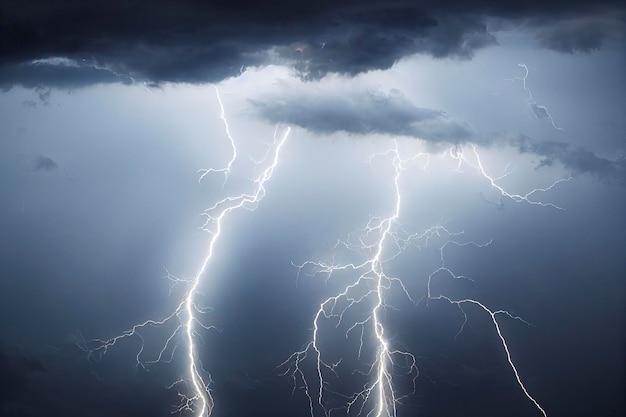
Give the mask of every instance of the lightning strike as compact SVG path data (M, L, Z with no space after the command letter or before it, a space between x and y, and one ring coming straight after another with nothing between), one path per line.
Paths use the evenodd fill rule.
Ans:
M474 161L464 155L461 147L453 157L459 159L459 163L463 162L475 169L479 172L481 176L488 180L492 188L496 189L502 196L517 202L524 202L533 205L537 205L545 207L551 207L560 210L564 210L563 208L553 203L536 200L532 198L535 194L548 192L561 183L570 181L574 177L570 176L564 178L560 178L547 187L534 189L525 194L518 194L507 192L497 181L508 176L508 171L499 177L495 178L487 172L481 161L480 156L474 144L470 144L474 158Z
M398 291L412 303L443 301L457 308L462 316L457 338L469 322L464 306L475 305L488 315L499 338L509 366L522 392L544 417L548 414L529 392L523 383L501 328L500 316L527 324L525 320L504 310L492 310L480 301L468 298L456 299L433 291L432 284L439 275L446 275L456 280L475 281L465 276L456 274L446 264L444 253L448 245L485 247L491 244L460 240L464 232L452 232L439 223L419 233L410 233L403 229L398 221L403 203L401 180L407 170L416 165L426 171L432 159L430 153L420 153L404 158L396 140L394 147L385 152L372 155L370 161L382 157L390 159L393 170L393 210L385 217L371 217L364 228L337 242L332 249L359 257L359 262L337 262L335 254L330 260L306 262L294 265L299 275L325 275L328 282L335 275L346 274L354 277L335 294L322 301L314 315L311 341L277 367L281 375L290 375L294 384L294 391L300 383L308 400L310 417L316 417L320 412L327 417L341 410L347 414L371 417L398 417L398 407L408 397L415 394L420 373L418 366L419 358L388 336L385 312L397 308L390 302ZM256 167L264 167L261 173L251 180L252 191L223 198L201 212L206 219L200 228L210 234L207 251L196 275L188 280L166 273L173 286L186 286L183 297L171 312L159 319L150 319L135 325L110 339L97 339L78 343L92 360L98 361L120 340L135 336L141 343L136 355L136 365L146 369L152 364L172 362L181 341L185 353L186 373L168 387L178 389L181 402L174 412L191 412L197 417L209 417L214 409L214 400L211 394L211 378L199 359L197 341L200 329L212 330L199 318L208 311L198 305L199 288L229 214L239 209L254 210L266 194L265 187L278 163L280 153L290 133L290 128L285 128L281 136L277 125L273 141L260 161L252 160ZM410 293L402 279L389 274L387 267L410 247L427 248L437 238L446 242L439 247L440 255L439 266L427 277L426 294L418 300ZM503 199L562 210L561 206L535 198L538 194L547 192L572 177L562 178L543 188L536 188L524 194L508 192L499 182L512 173L508 165L503 174L495 176L488 173L475 146L470 143L468 153L461 144L451 147L442 154L457 162L457 171L461 173L464 165L473 169L500 194L500 207ZM238 154L237 145L232 135L219 90L215 87L216 98L220 108L220 116L233 153L225 167L198 170L200 184L208 174L222 174L226 184ZM175 329L167 334L155 358L145 359L143 329L173 325ZM349 343L356 339L358 346L350 355L340 355L328 347L324 339L335 327ZM346 376L359 382L360 389L346 391L339 382ZM519 78L529 95L529 100L548 115L554 127L558 129L545 107L537 106L526 86L527 66L520 64L526 71L525 77ZM306 363L313 362L315 376L311 379Z
M404 359L403 375L412 375L414 382L418 374L416 359L411 353L391 348L385 334L385 328L381 315L383 310L388 307L385 298L385 290L394 285L401 287L405 294L411 298L400 280L385 273L384 264L388 261L383 254L386 242L390 239L397 245L404 243L392 230L400 213L401 199L399 182L402 172L422 157L427 165L429 158L427 154L419 154L407 159L401 159L396 141L396 147L386 153L393 156L395 204L395 211L388 218L372 218L361 235L356 238L357 243L350 240L336 242L335 248L340 246L351 251L362 248L373 255L361 263L340 264L309 261L297 266L299 273L304 272L305 268L311 268L310 274L324 273L329 277L334 273L341 270L350 270L361 273L357 279L349 285L340 293L323 301L320 305L313 322L314 329L312 341L302 350L295 353L279 366L283 375L290 374L294 381L298 378L303 383L309 402L311 416L315 417L318 406L328 415L337 408L327 408L324 396L334 391L327 389L326 373L337 375L336 370L342 359L335 363L327 362L324 358L320 332L321 321L325 319L336 320L336 329L341 325L345 315L354 307L369 301L370 304L367 317L357 321L346 330L345 335L347 339L353 330L360 328L361 332L358 358L362 355L366 325L370 327L376 340L377 347L372 365L365 371L356 371L368 377L374 375L373 381L366 383L361 391L348 395L340 395L348 401L343 406L348 413L354 408L361 414L369 404L375 404L367 414L379 417L396 415L396 404L404 397L396 394L392 370L400 367L399 361ZM310 387L301 365L311 352L314 356L317 370L317 395L312 395Z
M431 156L427 153L419 153L408 158L402 156L396 141L395 146L386 152L371 157L388 156L393 168L393 209L387 217L371 217L365 228L339 241L333 246L334 252L330 259L293 264L297 268L298 276L324 276L327 283L333 278L347 284L340 284L338 292L322 301L313 316L311 340L300 350L295 352L276 368L278 374L292 378L294 394L297 388L302 388L307 399L311 417L342 414L375 417L397 417L399 405L409 396L415 394L420 373L418 366L419 358L387 336L386 311L398 309L391 302L398 295L402 295L416 306L421 302L444 301L459 309L461 321L456 337L464 331L469 321L464 306L475 305L488 315L501 343L510 369L524 395L544 417L548 414L531 394L523 383L501 328L501 316L529 325L529 323L507 311L490 309L482 302L468 298L455 299L446 295L433 293L432 284L438 276L448 276L456 280L466 280L476 284L471 278L454 273L446 264L445 250L451 245L485 247L493 242L480 243L462 240L463 232L451 232L440 223L419 233L408 233L399 222L403 199L401 177L411 166L418 165L423 171L428 168ZM442 239L446 242L439 246L440 257L439 266L428 276L424 296L417 300L406 287L404 279L388 274L388 266L410 247L425 248ZM508 165L505 174L498 177L490 176L481 162L477 149L471 144L471 155L464 155L461 146L450 147L444 154L457 161L459 173L463 164L472 168L506 199L516 202L560 209L557 205L532 199L535 194L548 191L571 178L559 179L548 187L535 189L525 194L509 193L497 182L509 174ZM336 332L342 333L348 344L352 341L353 348L334 348L330 340ZM336 260L343 257L357 256L361 260L356 262L342 262ZM348 386L361 388L353 391Z
M227 118L226 118L224 106L217 86L214 86L216 96L220 109L220 117L223 123L225 128L225 132L229 140L231 147L232 151L232 155L226 167L218 169L215 168L203 169L198 170L199 177L197 182L201 183L205 176L211 173L220 173L224 175L224 185L228 179L228 174L229 174L233 164L237 158L237 148L234 140L230 131L230 127Z
M182 299L169 314L158 320L150 319L135 325L110 339L97 339L77 342L78 346L87 353L90 360L98 361L116 344L123 339L135 336L140 340L140 347L136 355L136 365L146 369L148 365L160 362L172 362L177 346L177 339L181 339L185 352L186 374L169 386L170 388L181 387L178 392L182 402L173 412L178 413L189 412L198 417L209 417L214 409L214 401L210 389L211 379L198 357L197 339L200 335L198 327L207 330L215 329L203 323L199 316L207 313L207 309L200 306L196 299L199 293L199 288L214 253L225 222L229 215L239 209L254 211L266 193L265 185L270 180L279 160L280 153L290 133L291 128L286 126L281 135L277 125L272 143L263 160L256 163L257 167L264 166L260 174L251 180L252 188L250 192L225 197L206 209L201 213L206 219L200 228L210 234L206 255L202 261L195 276L190 279L181 279L167 272L167 276L174 286L181 284L187 286ZM174 330L166 336L156 357L152 359L144 359L144 338L141 331L151 327L163 327L167 325L175 326ZM220 116L225 126L226 133L232 147L232 157L224 168L199 170L200 180L210 173L222 173L227 178L237 157L237 145L231 134L221 98L216 86L215 91L221 112Z
M518 64L518 66L524 69L524 75L521 77L517 77L510 79L506 79L509 81L522 81L523 90L527 92L528 96L527 102L531 109L536 119L549 119L551 124L553 128L558 130L563 131L564 129L556 125L552 116L546 107L537 103L534 99L532 94L529 88L528 89L526 83L529 73L529 68L524 64Z

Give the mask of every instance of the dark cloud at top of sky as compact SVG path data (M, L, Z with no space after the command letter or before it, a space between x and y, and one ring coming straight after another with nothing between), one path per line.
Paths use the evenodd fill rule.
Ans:
M539 162L538 167L551 166L556 162L561 163L565 168L569 169L574 173L589 173L606 182L617 183L622 185L626 184L626 158L622 155L614 160L599 157L591 151L578 147L574 147L564 142L553 141L539 142L532 139L526 136L521 136L511 139L510 143L522 153L528 153L537 155L543 157Z
M556 22L551 22L539 25L536 36L540 44L545 47L557 51L567 53L588 53L601 48L603 43L608 39L617 38L624 33L624 16L620 16L609 13L588 17L577 17Z
M284 123L296 125L316 133L329 134L337 132L345 132L358 135L371 134L399 135L418 138L433 142L461 143L476 139L470 126L463 122L452 119L444 111L418 107L397 90L392 90L388 93L372 90L357 89L346 91L328 86L320 86L300 90L292 86L287 86L278 93L266 95L249 101L261 117L273 123Z
M307 79L318 79L329 73L339 73L353 75L375 69L387 69L403 57L417 53L424 53L437 57L452 57L470 58L477 49L497 43L495 36L489 33L481 19L474 16L431 18L416 9L406 8L372 10L357 16L356 21L351 23L353 29L341 34L343 28L337 28L336 33L330 36L324 33L312 43L304 43L294 50L293 45L282 46L277 49L279 55L290 58L294 63L295 68ZM381 31L377 30L380 24L387 26Z
M437 57L470 58L475 50L498 42L487 28L487 19L510 21L514 24L535 26L541 45L561 51L587 51L598 48L604 39L624 27L623 2L614 0L586 1L492 1L430 0L389 2L381 0L296 2L284 0L257 2L246 0L203 0L113 2L97 0L87 2L31 0L22 1L2 0L0 4L0 85L5 89L17 84L26 86L49 85L68 87L105 82L128 82L130 78L150 83L171 82L215 82L238 74L243 66L252 66L278 62L294 66L306 78L319 78L330 72L351 75L371 70L388 68L407 55L425 53ZM49 62L29 65L31 61L54 57L70 58L76 65L60 65ZM611 25L602 24L603 19L610 19Z

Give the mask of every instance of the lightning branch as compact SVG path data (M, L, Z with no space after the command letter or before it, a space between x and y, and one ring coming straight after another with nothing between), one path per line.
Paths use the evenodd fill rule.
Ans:
M201 212L205 220L200 228L210 235L206 251L195 276L190 279L182 279L168 273L168 277L174 286L184 285L185 289L183 297L169 313L157 319L152 319L136 324L110 339L96 339L79 343L79 347L86 351L90 360L99 361L109 349L123 340L134 337L140 340L140 346L136 355L136 365L145 369L152 364L162 362L171 362L176 351L184 351L185 372L180 379L171 384L169 388L177 388L181 401L173 413L190 413L198 417L209 417L214 409L214 399L210 390L211 379L209 374L204 368L199 357L198 341L202 340L201 331L215 328L206 324L204 319L207 309L202 307L198 300L200 286L202 282L210 279L205 272L213 257L227 221L231 214L241 209L254 211L266 193L266 186L278 164L281 151L290 133L289 127L280 130L277 125L273 140L270 144L265 156L261 161L256 162L256 167L261 172L252 179L250 192L227 196ZM220 114L232 151L231 160L222 168L211 168L198 171L201 180L211 173L224 174L225 183L237 157L237 145L233 138L218 89L214 88L220 108ZM163 327L172 325L175 329L162 338L161 348L155 357L146 357L144 350L145 344L142 332L152 327Z
M327 283L334 279L341 283L337 292L320 303L313 317L311 340L300 350L295 352L276 368L279 374L292 378L294 390L301 388L308 401L310 416L337 416L398 417L398 407L416 391L416 382L420 375L419 358L388 336L387 311L396 309L397 296L401 295L414 304L436 300L443 301L458 309L460 315L459 336L468 325L467 306L476 306L487 315L500 340L509 367L522 393L535 407L540 415L547 416L546 412L523 383L501 327L501 319L511 319L527 324L522 318L503 310L493 310L478 300L467 298L456 299L433 291L433 284L438 277L446 275L456 280L474 281L470 278L456 273L446 263L445 252L449 246L467 246L484 247L490 245L491 241L481 243L464 240L462 232L452 232L440 223L419 233L408 233L398 221L403 205L402 175L409 169L416 166L424 170L428 168L431 158L429 153L419 153L409 157L402 155L396 141L394 147L382 154L376 154L371 158L388 157L393 168L393 186L394 196L390 213L385 217L371 217L364 228L333 245L334 253L329 259L319 261L311 260L295 265L299 275L323 276ZM390 265L410 247L424 248L441 239L439 266L428 275L424 296L417 300L405 286L406 279L389 274ZM534 189L524 194L510 193L498 182L510 172L497 177L490 175L482 162L475 146L469 145L469 152L458 146L452 147L443 153L457 161L459 172L464 165L476 171L501 197L515 202L560 209L557 205L539 200L538 195L548 191L570 178L559 179L547 187ZM346 253L356 256L359 262L342 262Z

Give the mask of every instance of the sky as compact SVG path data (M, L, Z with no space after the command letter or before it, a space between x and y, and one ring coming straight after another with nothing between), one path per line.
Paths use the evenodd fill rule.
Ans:
M350 1L286 2L136 0L132 2L0 0L0 407L1 416L233 416L488 416L614 417L625 413L626 168L626 8L618 1ZM132 327L172 316L161 326ZM186 301L194 307L191 327Z

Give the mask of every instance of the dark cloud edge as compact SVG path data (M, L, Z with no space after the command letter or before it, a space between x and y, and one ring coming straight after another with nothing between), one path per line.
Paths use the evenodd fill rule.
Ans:
M525 135L517 135L509 139L509 144L522 154L532 154L542 158L535 168L549 167L557 163L571 171L572 175L589 174L604 184L615 184L626 187L626 155L620 154L613 160L601 157L581 146L573 146L563 141L537 141Z
M119 4L95 0L86 4L65 0L50 2L39 0L9 2L3 0L0 11L0 88L6 90L16 85L32 88L44 86L68 88L104 83L124 83L143 82L150 85L166 83L212 83L240 75L242 68L278 64L295 68L303 79L319 79L328 74L354 75L374 70L387 69L403 58L417 54L425 54L437 58L471 59L477 50L497 44L497 38L488 28L487 21L500 21L501 25L528 30L534 34L540 46L566 53L588 53L601 48L607 39L623 38L626 31L626 5L614 0L586 1L475 1L442 0L438 2L399 0L393 3L375 0L297 3L275 0L261 4L244 0L218 1L183 0L176 2L157 0Z

